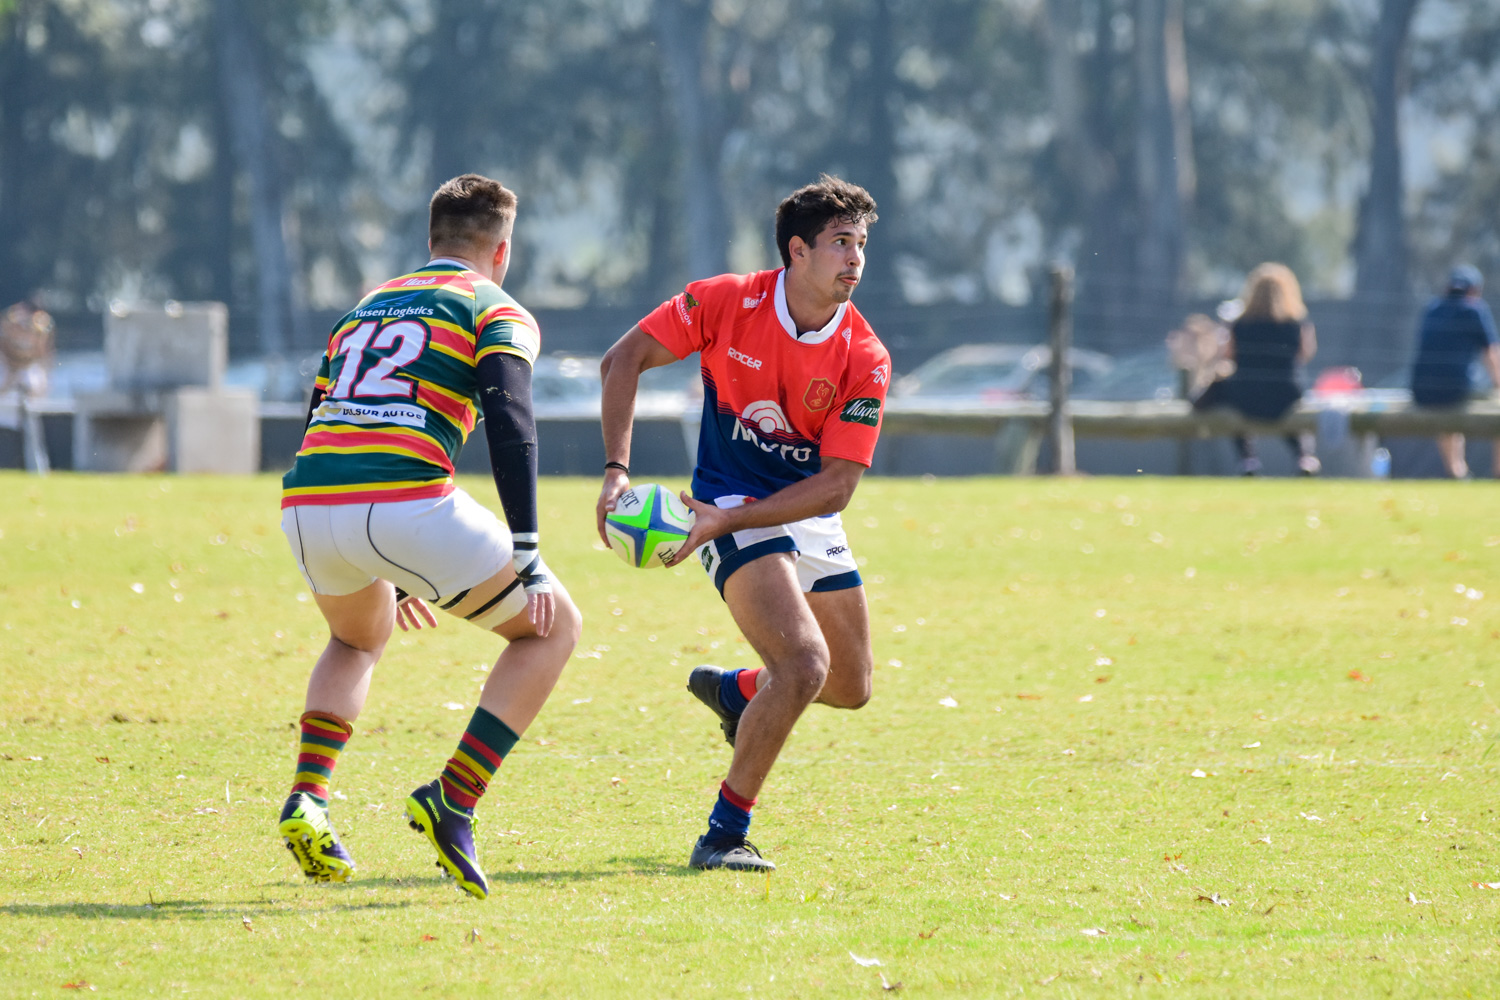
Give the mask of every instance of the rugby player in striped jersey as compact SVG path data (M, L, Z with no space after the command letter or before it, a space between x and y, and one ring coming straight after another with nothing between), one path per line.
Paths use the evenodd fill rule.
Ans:
M396 623L404 629L437 623L425 600L506 640L464 734L440 775L406 799L406 818L437 850L438 865L468 893L484 899L489 887L473 842L474 808L502 762L548 698L581 634L580 613L539 555L536 436L531 403L531 369L541 344L534 318L501 289L511 256L516 195L494 180L469 173L444 183L430 200L429 264L377 287L335 325L315 383L303 445L284 480L282 528L331 634L308 682L294 786L279 819L279 833L309 879L346 881L355 865L328 818L331 775L368 695L373 670ZM481 412L505 524L453 484L453 461Z
M746 840L752 807L796 720L813 701L836 708L858 709L871 697L873 661L865 590L839 516L872 459L891 373L889 354L849 300L863 270L868 227L876 220L874 201L864 189L827 175L787 197L776 212L776 238L784 268L696 281L640 321L604 356L602 419L607 465L596 512L601 539L605 515L627 487L632 421L640 373L698 352L706 391L691 497L683 496L696 515L695 525L672 566L696 552L763 667L744 671L701 665L689 674L688 689L716 713L735 754L703 834L690 852L690 867L746 870L775 868Z

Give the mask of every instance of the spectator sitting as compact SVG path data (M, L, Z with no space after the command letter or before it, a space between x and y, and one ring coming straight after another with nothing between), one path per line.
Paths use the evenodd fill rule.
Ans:
M1252 420L1270 422L1281 419L1300 399L1302 390L1297 378L1297 366L1309 360L1316 351L1316 341L1297 279L1288 267L1277 263L1263 263L1249 274L1242 297L1244 309L1231 325L1227 353L1235 368L1227 377L1210 384L1192 403L1197 411L1226 406ZM1302 475L1316 475L1322 467L1315 456L1313 434L1287 435L1286 440L1297 456L1297 468ZM1262 468L1251 437L1243 434L1234 436L1241 475L1257 475Z
M16 303L0 314L0 393L14 389L30 399L46 395L47 370L52 358L54 322L48 313L27 303Z
M1452 407L1461 405L1475 392L1470 371L1476 355L1482 357L1496 386L1500 389L1500 354L1495 323L1488 305L1481 298L1483 279L1479 271L1469 265L1456 266L1449 276L1446 293L1429 304L1421 321L1418 350L1412 369L1411 387L1414 404L1423 407ZM1447 473L1455 479L1468 478L1464 436L1460 433L1438 434L1437 443ZM1495 442L1494 474L1500 475L1500 441Z

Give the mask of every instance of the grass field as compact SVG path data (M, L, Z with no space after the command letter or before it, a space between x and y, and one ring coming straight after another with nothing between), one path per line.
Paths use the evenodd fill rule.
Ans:
M947 996L1496 996L1500 982L1499 882L1495 736L1500 636L1496 487L1482 484L1107 480L867 481L845 517L870 590L877 665L875 699L861 712L810 711L763 793L751 838L782 867L771 877L691 872L684 865L729 758L713 718L682 689L696 662L749 663L750 654L700 571L630 571L598 546L592 530L593 481L544 481L543 548L586 615L581 652L481 806L480 850L495 891L483 904L456 893L399 815L404 794L436 773L462 730L498 641L458 622L393 641L336 777L335 817L360 867L347 886L305 885L273 831L292 770L303 685L325 634L279 533L275 479L0 477L0 776L0 995L386 996L746 997Z

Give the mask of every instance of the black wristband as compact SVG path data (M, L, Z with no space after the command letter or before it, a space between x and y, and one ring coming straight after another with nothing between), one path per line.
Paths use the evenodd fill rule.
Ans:
M628 475L630 471L628 465L619 462L609 461L605 463L604 468L607 470L612 468L620 470Z

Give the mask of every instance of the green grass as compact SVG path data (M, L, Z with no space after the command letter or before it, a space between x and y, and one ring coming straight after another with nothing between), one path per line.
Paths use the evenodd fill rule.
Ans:
M906 996L1494 996L1499 978L1500 892L1471 885L1498 880L1495 732L1500 635L1496 488L1482 484L1102 480L867 481L845 517L869 586L877 663L875 700L861 712L810 711L763 792L752 837L781 867L772 877L690 872L683 865L729 759L713 718L682 689L695 662L749 663L752 657L700 571L631 571L597 546L592 527L593 481L544 482L544 550L586 615L581 652L482 805L481 850L495 893L479 904L440 882L426 843L400 820L404 794L436 772L463 728L497 641L457 622L393 641L338 773L335 815L360 868L347 886L305 885L273 831L290 778L302 689L324 633L279 532L274 479L0 477L0 688L0 996L55 996L82 982L104 995L705 997L881 996L883 978Z

